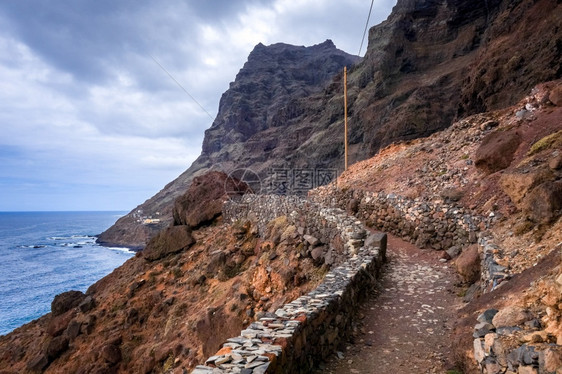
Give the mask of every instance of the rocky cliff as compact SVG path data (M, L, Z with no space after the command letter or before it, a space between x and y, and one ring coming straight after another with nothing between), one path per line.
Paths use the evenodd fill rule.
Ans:
M364 58L351 67L349 76L350 160L354 162L371 157L382 147L397 141L418 138L448 127L454 120L476 113L512 105L536 84L562 76L560 61L562 49L562 6L556 0L485 0L481 1L457 0L400 0L386 21L370 29L368 50ZM267 47L259 44L250 55L248 61L222 98L217 119L206 132L201 156L186 171L157 194L124 217L100 237L101 241L116 244L142 246L161 226L148 226L139 224L133 213L142 210L143 214L161 213L165 225L171 220L171 203L187 186L194 176L212 168L228 171L243 167L251 169L263 177L271 166L311 168L342 168L343 141L341 131L343 120L342 66L351 66L356 59L336 49L330 41L308 48L279 44Z
M289 119L304 114L305 108L302 99L314 94L318 94L344 66L352 66L359 58L337 49L331 40L322 43L311 47L300 47L280 43L269 46L258 44L250 54L246 63L228 89L221 97L218 114L210 129L206 130L201 154L188 169L154 196L123 217L113 226L99 237L99 242L142 248L153 235L170 223L173 201L186 190L194 177L214 168L228 172L238 167L251 167L258 171L264 170L269 162L282 161L289 152L279 148L280 136L301 144L309 134L290 134L286 132ZM162 220L159 224L142 225L142 217L155 216L157 211Z

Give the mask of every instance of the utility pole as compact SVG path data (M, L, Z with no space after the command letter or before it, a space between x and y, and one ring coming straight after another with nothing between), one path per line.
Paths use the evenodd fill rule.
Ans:
M345 156L345 170L347 170L348 166L348 134L347 107L347 68L348 67L344 66L344 118L344 133L345 131L344 140L345 146L344 150Z

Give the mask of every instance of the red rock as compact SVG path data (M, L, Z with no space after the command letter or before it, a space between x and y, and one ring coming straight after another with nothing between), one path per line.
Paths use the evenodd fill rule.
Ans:
M49 335L54 337L59 335L66 330L70 322L77 313L73 311L70 311L64 314L56 316L52 316L47 325L46 330Z
M101 350L101 355L104 360L111 364L116 364L120 362L122 358L120 348L113 344L106 344Z
M323 258L325 249L324 247L315 247L310 253L312 257L316 264L320 264L323 262Z
M562 181L555 182L546 182L533 189L523 200L523 210L529 217L532 220L539 223L548 223L560 216L562 208Z
M552 90L549 96L549 100L555 105L558 106L562 106L562 84L560 85L559 85L553 89Z
M446 200L454 202L461 200L464 194L464 193L461 189L457 188L446 188L441 191L440 196ZM443 216L443 212L439 212L441 217Z
M437 256L438 259L442 259L447 261L451 259L451 256L445 251L438 251Z
M500 310L493 318L492 323L496 328L500 327L504 327L517 326L530 319L530 314L526 309L515 305L511 305L513 306L508 306Z
M187 192L176 200L173 210L174 225L187 225L193 228L197 228L211 222L222 213L223 204L232 194L237 195L241 195L247 192L251 191L249 186L245 183L235 179L222 172L213 171L205 174L194 179Z
M562 366L562 347L556 346L558 347L550 347L543 351L544 363L544 368L546 372L554 372Z
M65 351L68 347L69 343L68 339L64 336L60 336L53 338L49 343L46 352L50 360L52 360L56 358Z
M65 334L68 338L71 341L75 339L80 333L81 327L82 327L82 323L78 321L74 320L72 320L68 325L67 330L66 328Z
M480 258L477 245L471 245L462 252L455 262L457 270L462 277L465 282L472 283L476 281L480 278Z
M218 352L214 355L221 356L219 355L224 355L228 354L232 352L232 348L230 347L224 347L217 351Z
M149 261L154 261L162 258L170 254L178 253L187 249L196 242L191 233L190 227L183 225L181 226L172 226L159 233L149 242L143 252L144 258Z
M78 291L69 291L56 295L51 304L51 310L53 315L56 316L60 315L71 309L80 305L80 304L86 297L82 292Z
M562 169L562 155L558 155L560 156L552 157L554 158L550 159L548 164L551 170L557 170Z
M49 362L47 356L44 354L39 354L28 362L27 367L27 369L31 372L42 372L47 366Z
M507 168L511 163L516 150L521 142L521 137L517 130L513 129L504 131L498 130L493 132L485 136L475 154L475 166L488 173L492 173Z
M509 196L512 202L519 206L526 194L533 188L547 180L551 175L543 169L533 171L529 172L528 170L523 171L519 170L509 171L505 171L500 178L500 185L505 194Z

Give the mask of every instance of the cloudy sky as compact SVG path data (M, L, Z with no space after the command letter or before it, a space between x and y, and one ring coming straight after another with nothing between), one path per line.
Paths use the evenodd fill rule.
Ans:
M371 2L366 0L192 0L147 1L127 0L0 1L0 211L59 210L129 210L150 197L187 168L200 152L204 130L210 126L217 112L219 99L258 42L268 45L278 42L310 46L331 38L338 48L354 54L358 53ZM369 26L379 23L388 16L396 0L375 0ZM175 83L174 79L194 97L204 110Z

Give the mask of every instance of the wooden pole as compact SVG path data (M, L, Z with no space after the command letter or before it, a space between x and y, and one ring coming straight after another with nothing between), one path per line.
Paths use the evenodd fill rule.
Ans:
M344 124L344 133L345 131L344 140L345 146L344 150L345 156L345 170L347 170L348 166L348 130L347 109L347 68L345 65L344 70Z

